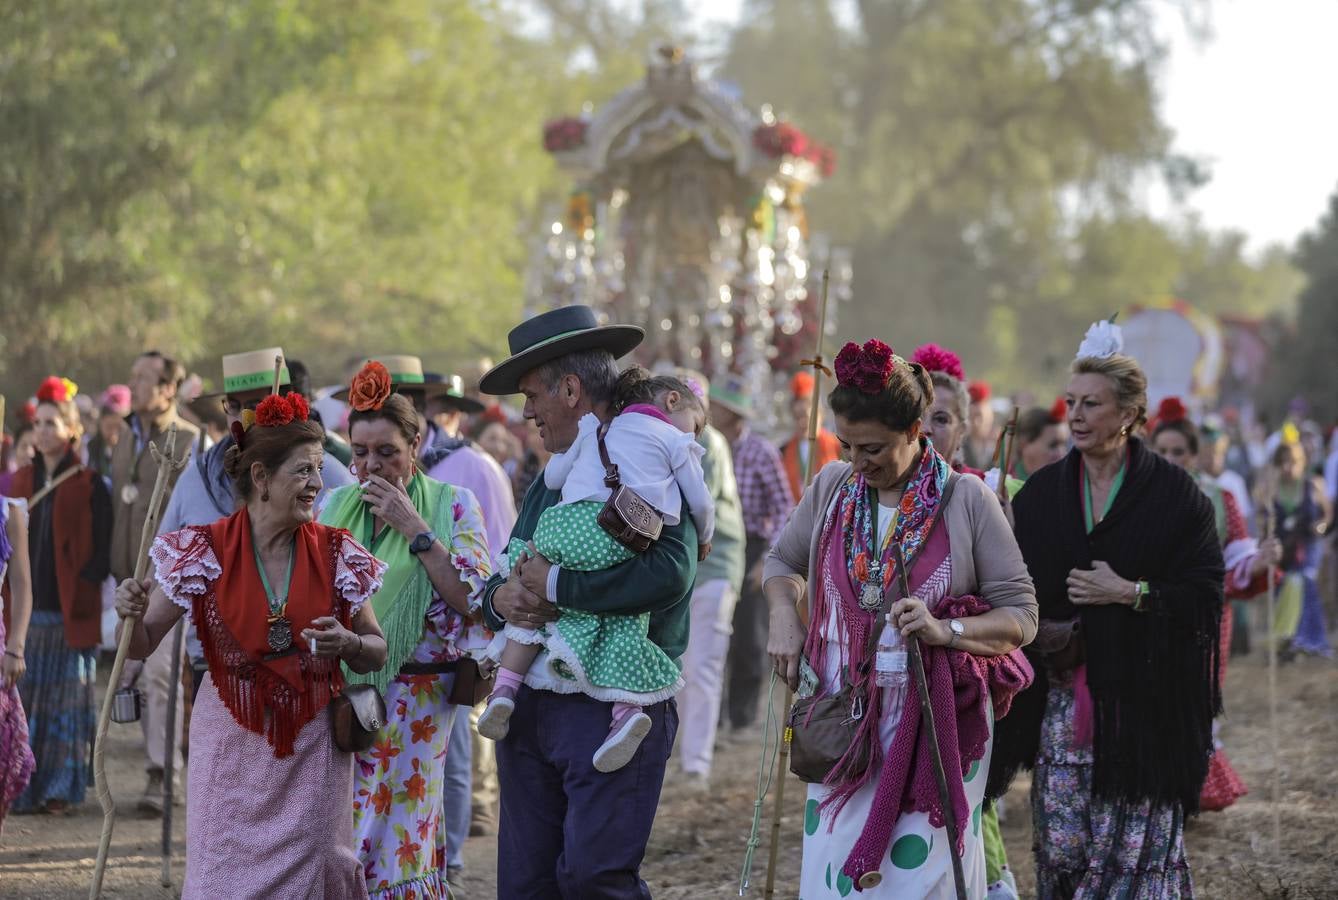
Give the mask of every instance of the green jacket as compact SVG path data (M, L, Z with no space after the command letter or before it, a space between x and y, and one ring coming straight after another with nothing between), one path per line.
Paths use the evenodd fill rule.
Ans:
M710 555L697 566L696 584L700 586L711 580L726 579L737 594L741 590L745 571L745 554L746 538L739 495L733 468L732 450L724 435L708 424L698 440L706 449L702 464L706 484L715 503L715 531Z
M698 545L695 527L689 515L682 515L679 525L665 526L660 538L648 551L609 569L587 572L561 569L557 582L557 606L599 614L637 615L651 613L648 636L672 659L678 660L686 647L688 637L690 601L697 568ZM531 485L523 500L510 538L531 541L542 511L560 502L560 492L547 489L541 474ZM499 631L504 622L492 608L492 596L505 580L506 573L498 573L491 578L485 588L482 606L487 626Z

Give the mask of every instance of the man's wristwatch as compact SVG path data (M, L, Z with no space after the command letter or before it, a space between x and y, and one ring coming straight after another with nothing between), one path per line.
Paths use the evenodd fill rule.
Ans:
M408 548L410 553L416 555L426 552L436 543L437 537L433 531L428 531L419 534L411 541Z
M957 619L953 619L948 622L948 626L952 634L951 638L947 646L949 648L953 648L958 640L964 635L965 629L964 623Z

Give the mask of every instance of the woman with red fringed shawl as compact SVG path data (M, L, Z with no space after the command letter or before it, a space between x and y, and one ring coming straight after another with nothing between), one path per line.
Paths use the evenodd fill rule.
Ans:
M381 669L388 653L369 598L380 589L385 566L343 530L316 523L313 504L322 487L323 428L308 418L307 404L299 394L269 396L233 427L234 444L224 462L236 490L238 511L211 524L163 534L152 545L157 580L125 580L117 589L117 613L134 621L129 656L141 659L151 653L184 613L192 616L209 666L193 709L187 805L187 865L183 898L323 897L327 900L362 900L368 895L353 836L353 755L335 747L326 707L345 687L340 662L358 674Z
M836 419L836 433L851 462L827 466L811 484L768 558L764 585L771 613L768 651L779 674L798 690L801 672L813 669L819 694L838 694L844 678L870 689L852 752L835 766L824 784L809 785L800 893L804 898L844 897L856 886L868 897L954 897L949 839L961 849L969 898L984 897L986 884L980 817L995 717L1006 713L1012 695L1031 681L1031 670L1019 651L1035 633L1037 608L1030 578L997 499L978 478L956 474L923 433L922 419L936 397L926 366L897 357L887 345L874 339L862 347L848 343L834 361L838 384L829 397ZM868 649L870 630L882 628L884 611L907 638L919 638L957 832L948 836L914 684L878 688ZM912 598L900 597L893 544L903 548ZM806 598L811 628L804 628L797 606ZM849 763L866 751L871 762L862 772Z
M1200 441L1199 428L1188 419L1188 412L1179 398L1171 397L1162 401L1152 424L1152 447L1162 458L1190 472L1212 504L1219 539L1222 543L1226 576L1224 588L1226 600L1255 598L1267 590L1268 568L1281 562L1282 548L1276 537L1257 543L1249 534L1245 519L1234 497L1211 478L1203 477L1196 469ZM1224 753L1216 734L1218 723L1214 720L1214 750L1200 797L1200 808L1206 811L1221 811L1249 792ZM1223 604L1218 653L1218 681L1224 683L1233 627L1232 605L1228 602Z

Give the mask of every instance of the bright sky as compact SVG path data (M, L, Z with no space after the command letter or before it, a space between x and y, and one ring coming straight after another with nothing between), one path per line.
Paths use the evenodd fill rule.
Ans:
M1203 44L1189 37L1177 12L1166 11L1161 18L1172 43L1163 84L1163 114L1175 133L1175 151L1208 161L1212 174L1211 183L1188 197L1187 208L1198 213L1208 227L1244 230L1255 249L1273 242L1289 243L1316 225L1338 183L1338 54L1333 53L1333 39L1338 33L1338 0L1214 0L1210 6L1211 37ZM700 22L737 19L743 0L686 0ZM1168 201L1159 196L1148 199L1154 211L1168 212Z

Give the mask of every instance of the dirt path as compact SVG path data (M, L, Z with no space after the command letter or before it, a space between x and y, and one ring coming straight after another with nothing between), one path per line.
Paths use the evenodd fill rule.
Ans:
M1262 653L1231 662L1226 688L1229 714L1221 735L1228 754L1253 792L1226 812L1204 815L1190 825L1188 843L1198 896L1215 900L1264 897L1293 900L1338 897L1338 784L1328 770L1338 743L1338 669L1332 663L1302 660L1282 668L1279 681L1279 741L1282 751L1282 851L1273 853L1268 772L1271 742L1267 714L1267 679ZM751 815L757 764L757 742L732 743L721 748L714 788L705 795L689 795L670 779L643 871L658 899L735 897ZM90 803L68 817L11 816L0 839L0 898L86 898L101 822L101 813L90 790ZM143 787L137 726L114 726L108 757L111 782L123 797L104 889L107 897L170 898L179 892L184 862L184 809L178 809L174 829L176 858L171 889L159 885L161 822L139 818L132 807ZM1030 854L1031 831L1025 784L1018 783L1006 800L1004 835L1025 897L1034 884ZM787 786L787 819L783 822L778 897L790 897L798 874L803 786L792 779ZM495 896L495 840L473 838L466 847L469 900ZM766 863L771 807L768 803L749 896L761 897Z

